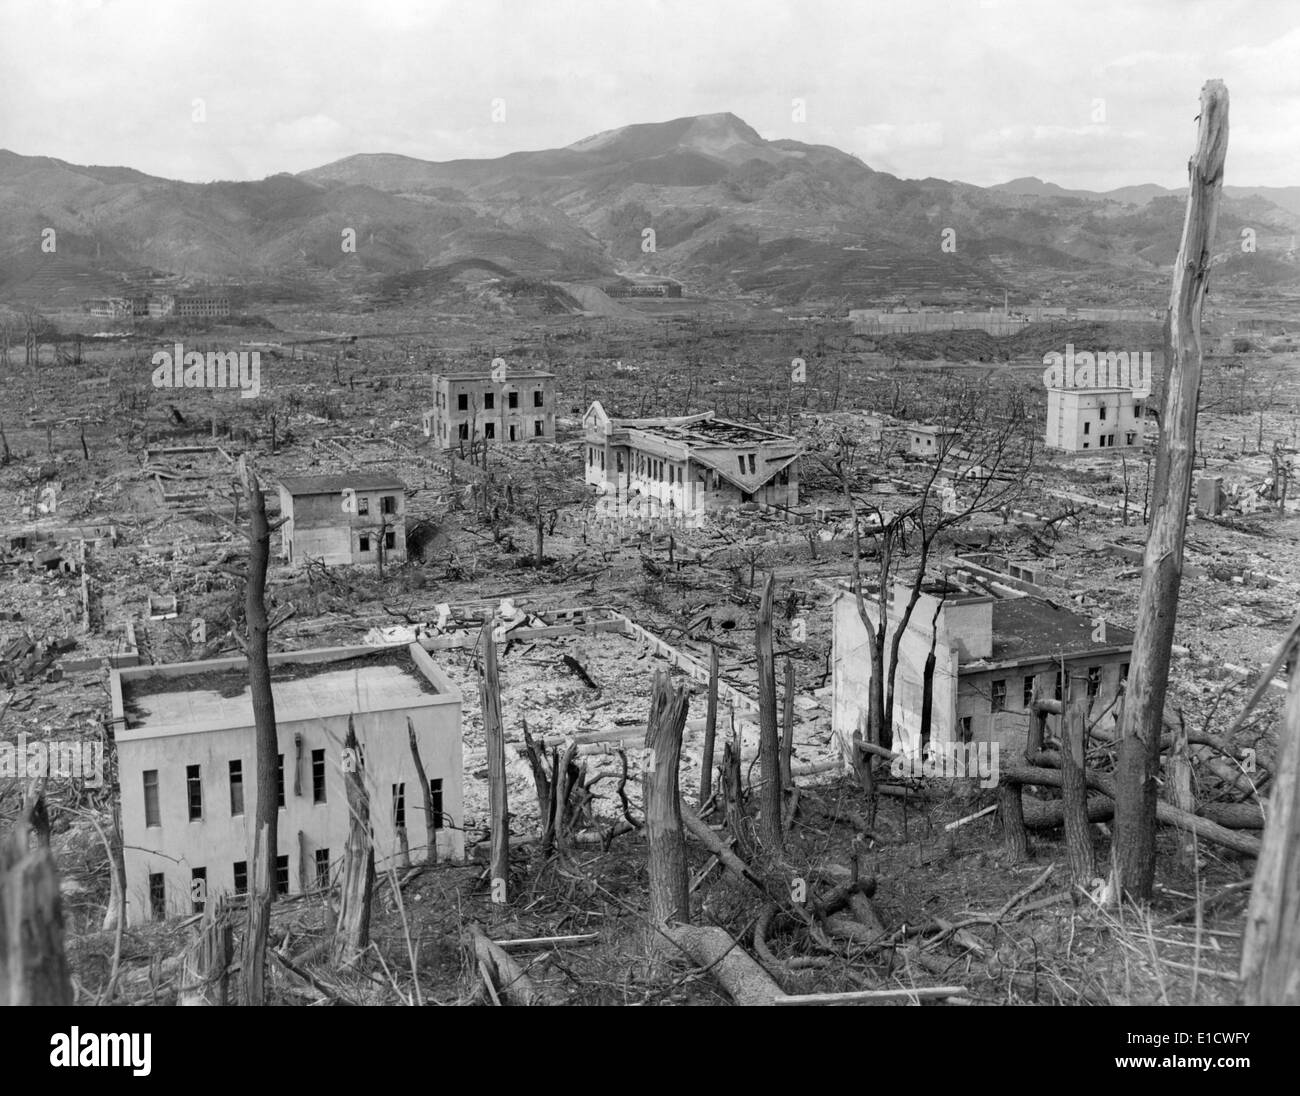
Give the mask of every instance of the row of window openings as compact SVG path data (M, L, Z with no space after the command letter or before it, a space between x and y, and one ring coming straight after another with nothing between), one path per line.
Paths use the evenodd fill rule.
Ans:
M1007 696L1008 682L1006 678L992 681L991 692L991 709L995 712L1007 710ZM1102 668L1094 666L1087 669L1086 683L1086 696L1091 699L1100 693ZM1022 697L1023 707L1028 708L1032 702L1036 675L1025 675L1022 681ZM1065 692L1062 673L1058 670L1055 676L1054 694L1057 701L1062 700ZM1120 681L1122 686L1128 675L1129 663L1122 663L1120 669Z
M635 474L651 477L661 481L665 480L665 468L667 472L666 482L671 485L685 482L685 471L663 461L637 454L634 462ZM738 471L745 475L747 459L749 475L756 474L756 454L737 455ZM589 464L595 465L598 460L601 470L605 470L605 452L589 446ZM624 472L623 457L621 451L617 456L617 471L620 475ZM698 475L699 482L705 483L705 475L702 470Z
M469 393L459 393L457 397L457 411L469 411ZM495 393L487 392L483 394L483 406L485 410L495 410ZM519 392L507 392L507 408L516 410L519 406ZM533 408L544 408L544 392L536 389L533 393ZM439 393L439 406L442 406L442 394Z
M153 920L163 920L167 916L165 877L163 873L150 873L148 879L150 911ZM193 906L192 913L202 913L207 899L207 867L198 867L191 870L190 898ZM324 889L330 885L330 852L326 847L314 851L314 862L317 888ZM275 891L279 897L289 894L289 855L276 856ZM233 862L233 891L235 895L245 895L248 890L248 861Z
M486 422L482 424L484 438L491 440L496 438L495 428L496 424L492 422ZM459 423L458 428L458 438L462 440L470 440L469 423ZM543 419L534 420L534 437L545 436L545 424ZM509 424L508 429L508 440L513 441L519 440L518 431L516 424Z
M362 553L371 551L371 543L372 537L368 534L359 534L358 551ZM396 546L396 535L395 531L390 531L384 534L384 546L385 550L393 550Z
M144 770L143 779L146 827L161 827L158 770ZM203 817L203 795L200 765L186 766L187 807L189 821L201 821ZM230 817L242 816L245 810L242 760L233 760L228 763ZM312 790L313 805L327 802L325 749L311 750ZM443 828L443 782L440 777L429 780L435 829ZM405 784L392 784L394 827L405 827ZM277 807L285 808L283 753L277 757Z
M397 514L397 500L396 496L387 495L380 498L381 508L381 514ZM357 515L366 515L370 512L368 496L357 495Z

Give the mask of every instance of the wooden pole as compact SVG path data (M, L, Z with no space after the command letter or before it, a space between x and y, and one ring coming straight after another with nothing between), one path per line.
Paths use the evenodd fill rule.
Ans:
M1061 764L1065 839L1072 883L1085 888L1090 885L1095 871L1094 857L1087 817L1087 791L1084 774L1087 703L1085 678L1070 682L1073 695L1062 721Z
M713 762L715 744L718 702L719 656L716 644L710 644L709 679L703 749L702 754L699 804L702 810L712 796Z
M349 830L344 852L339 911L333 945L333 959L337 966L352 966L369 944L369 929L375 874L369 798L365 783L365 767L351 715L344 747L344 777L349 819Z
M686 686L673 687L667 673L655 672L646 738L645 809L648 850L651 921L657 926L672 922L690 923L689 882L679 791L679 758L689 699Z
M1255 1005L1300 1005L1300 920L1296 919L1300 903L1300 656L1293 645L1287 701L1280 730L1281 754L1269 803L1261 853L1257 863L1244 931L1241 973L1244 1003Z
M1201 311L1210 269L1228 141L1228 93L1222 81L1210 80L1202 87L1197 146L1189 165L1189 192L1183 236L1175 267L1168 326L1169 353L1150 528L1148 532L1126 700L1120 726L1116 768L1117 792L1114 837L1117 890L1141 901L1151 898L1154 881L1159 742L1183 563L1183 547L1195 452L1198 399L1202 373Z
M482 654L480 688L488 770L491 847L490 871L492 903L505 904L508 900L509 857L508 808L505 762L504 732L501 721L499 687L495 643L492 624L490 619L482 628Z
M764 583L756 626L756 653L760 715L759 761L761 785L760 798L760 831L765 851L770 855L778 853L783 845L782 813L781 808L782 792L779 756L780 747L778 733L775 673L773 654L772 621L775 575L770 571Z

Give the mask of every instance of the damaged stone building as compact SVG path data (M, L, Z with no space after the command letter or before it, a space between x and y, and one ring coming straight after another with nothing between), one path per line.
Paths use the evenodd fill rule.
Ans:
M1126 628L1065 609L1051 601L987 583L982 589L949 579L925 583L900 644L893 716L893 749L912 755L919 751L923 743L999 742L1001 750L1024 751L1035 687L1042 698L1069 698L1072 689L1083 688L1098 712L1112 702L1127 678L1133 635ZM833 729L846 755L855 729L865 726L871 671L869 641L852 591L841 587L833 598ZM899 580L893 585L885 655L906 607L911 583ZM878 618L874 591L864 598L873 627ZM930 675L925 672L932 647L936 658Z
M281 528L283 560L291 564L313 559L328 565L363 565L383 562L397 563L406 560L405 500L406 484L393 476L358 473L348 474L284 477L279 482L281 516L287 519Z
M427 839L424 793L409 745L407 719L412 724L431 796L438 857L463 858L461 693L418 643L384 648L362 647L311 650L270 655L279 749L276 883L279 894L297 894L325 887L338 876L349 826L344 770L359 760L345 755L343 745L352 718L360 747L359 759L370 801L376 870L424 857ZM257 782L254 720L245 659L229 659L113 670L111 688L118 765L128 921L133 924L197 912L210 897L247 892L252 861Z
M754 501L780 507L795 507L799 498L798 461L803 448L795 438L716 418L713 412L675 418L611 419L599 402L594 402L584 416L585 481L609 497L622 501L645 500L656 510L695 514Z
M497 443L555 442L554 374L541 371L512 371L500 379L491 373L473 372L433 374L434 406L425 415L425 432L438 447L445 449L475 440Z
M1048 402L1045 443L1048 448L1069 452L1114 448L1134 448L1143 445L1144 402L1132 389L1119 387L1105 388L1054 388L1048 388Z

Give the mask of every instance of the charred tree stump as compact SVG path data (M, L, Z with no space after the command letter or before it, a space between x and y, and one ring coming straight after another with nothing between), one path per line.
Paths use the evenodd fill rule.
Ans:
M64 948L64 925L58 873L47 839L37 838L34 848L28 848L33 816L43 811L43 799L38 798L0 842L0 1005L71 1005L74 999Z
M710 644L709 678L703 748L702 753L699 806L703 810L712 796L713 766L716 732L718 703L719 657L716 644Z
M411 718L407 716L408 742L414 767L422 795L425 819L426 841L425 864L432 865L437 863L437 834L440 822L435 811L431 789L419 750L416 735Z
M1228 139L1228 92L1220 80L1210 80L1202 87L1197 146L1189 165L1189 193L1182 240L1175 266L1168 325L1168 367L1152 498L1153 506L1146 548L1124 712L1118 732L1114 837L1115 890L1139 900L1149 900L1154 885L1159 745L1182 569L1186 520L1195 456L1198 401L1202 374L1201 311L1210 273Z
M674 687L666 674L657 672L655 676L646 736L645 807L649 865L650 913L653 925L690 921L689 883L679 790L679 756L689 701L686 687Z
M777 855L782 848L784 835L781 810L782 788L779 758L780 749L777 717L775 671L773 655L772 621L775 575L769 572L764 584L756 626L756 663L760 712L759 764L760 772L760 833L764 851L769 855Z
M1242 975L1244 1003L1263 1005L1300 1005L1300 920L1296 917L1300 904L1300 657L1293 646L1287 701L1280 730L1281 754L1274 782L1261 853L1256 867L1243 938Z
M351 717L344 747L344 770L346 795L349 814L349 832L344 851L339 910L333 945L333 960L336 966L345 967L355 965L369 944L369 931L375 875L373 836L371 827L369 797L364 781L365 769Z
M491 897L495 904L505 904L508 900L509 855L508 806L505 761L504 733L501 721L499 686L493 625L490 619L483 627L480 690L488 768L491 851L490 863Z
M1019 784L1004 781L999 784L998 793L998 810L997 815L1000 825L1003 847L1010 862L1019 863L1029 858L1028 836L1023 811L1022 789Z
M178 978L177 1004L183 1006L225 1006L228 1002L229 969L233 956L233 932L225 902L220 900L206 904L198 931L183 955Z
M1087 790L1084 773L1087 703L1084 679L1073 681L1075 695L1062 720L1062 747L1060 752L1063 796L1064 828L1071 879L1076 886L1088 887L1095 871L1094 854L1087 819Z

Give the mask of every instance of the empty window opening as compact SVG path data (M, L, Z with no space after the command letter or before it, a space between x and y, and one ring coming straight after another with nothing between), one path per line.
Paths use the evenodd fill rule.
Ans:
M231 760L229 764L230 798L230 810L232 817L242 815L244 811L244 792L241 760Z
M313 797L313 803L326 803L326 766L324 749L313 749L311 753Z
M186 770L188 810L189 821L202 820L202 789L199 765L189 765Z
M276 879L275 883L277 895L287 895L289 891L289 858L288 854L277 856L276 865Z
M150 913L153 920L158 921L166 920L165 886L165 876L161 873L150 873L148 879Z
M199 914L204 911L207 896L206 873L206 867L192 868L191 875L191 889L192 913Z
M316 885L318 889L328 889L330 882L330 859L329 848L316 849L314 854Z
M143 774L143 781L146 827L161 827L160 814L157 770L145 770Z
M233 863L233 874L234 894L239 895L246 894L248 889L247 866L247 861L241 861Z
M443 829L443 778L436 778L429 781L430 788L431 808L433 812L433 824L435 829Z

